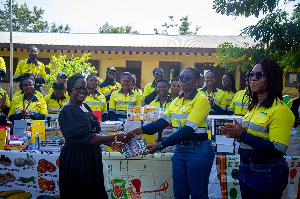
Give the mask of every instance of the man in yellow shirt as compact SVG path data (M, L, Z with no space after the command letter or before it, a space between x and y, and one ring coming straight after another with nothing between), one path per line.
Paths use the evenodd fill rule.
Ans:
M16 82L20 82L21 80L21 75L25 73L30 73L34 75L35 79L36 86L36 90L40 91L40 89L45 82L46 80L46 73L44 64L38 61L38 48L35 46L33 45L28 48L29 56L29 58L21 61L18 64L14 75L14 79Z

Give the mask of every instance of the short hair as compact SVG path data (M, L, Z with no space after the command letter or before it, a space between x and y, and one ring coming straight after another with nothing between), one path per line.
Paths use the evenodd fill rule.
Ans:
M87 82L89 78L92 77L96 77L96 78L98 82L98 78L96 74L92 73L93 74L88 75L86 79Z
M22 91L23 85L23 81L29 79L30 79L31 75L33 77L35 76L31 73L25 73L23 74L22 75L20 81L19 87ZM33 80L34 85L35 83L35 81Z
M170 82L171 85L174 81L179 81L179 78L173 78Z
M32 45L28 47L28 52L29 52L31 48L37 48L38 51L38 48L34 45Z
M64 90L65 88L65 83L63 82L54 82L52 88L55 90Z
M69 95L70 95L70 94L72 91L76 81L79 79L85 79L83 75L79 73L77 73L73 75L68 79L67 84L67 89L66 89Z
M255 65L260 64L262 68L262 71L267 80L266 91L268 94L264 104L261 105L266 108L270 108L275 100L279 99L282 100L283 80L283 71L282 69L277 62L268 59L264 59L256 63ZM248 87L250 99L250 104L249 108L250 110L258 103L258 99L257 94L252 92L249 83Z
M165 82L169 88L169 85L170 87L168 80L164 78L160 79L159 79L156 84L157 87L158 83L163 82Z
M197 78L195 79L200 79L200 74L198 70L196 68L192 67L186 67L181 71L186 70L190 70L194 73L192 74Z
M133 81L133 77L131 73L129 72L124 72L121 74L121 78L124 76L129 76L131 80L132 81Z
M237 92L236 88L235 87L235 79L233 75L229 73L224 75L225 76L229 76L230 80L231 80L232 86L231 90L235 93ZM225 90L225 88L222 89Z
M153 72L153 76L155 74L155 70L159 69L162 70L163 74L164 73L163 69L160 67L156 67L155 69L154 67L152 74Z
M216 77L216 73L210 70L206 72L205 75L206 76L208 76L206 75L210 73L214 74L215 78Z

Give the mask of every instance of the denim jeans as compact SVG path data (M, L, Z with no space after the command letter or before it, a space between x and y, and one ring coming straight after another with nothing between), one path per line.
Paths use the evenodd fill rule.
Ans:
M276 199L276 198L280 199L283 191L284 191L288 183L289 169L286 162L285 158L283 158L276 163L260 164L252 164L254 163L246 164L240 162L238 179L239 177L240 185L241 195L243 199Z
M208 187L209 177L215 155L214 148L213 148L210 140L208 140L203 142L199 145L190 146L178 145L176 146L174 154L172 158L173 185L174 197L176 199L188 199L190 194L192 199L208 199Z

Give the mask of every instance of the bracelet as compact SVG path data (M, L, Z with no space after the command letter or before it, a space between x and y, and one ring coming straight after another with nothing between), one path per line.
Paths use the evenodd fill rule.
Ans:
M159 147L160 149L163 148L163 147L161 143L162 142L158 142Z
M112 134L114 135L114 142L117 142L117 134L116 133Z

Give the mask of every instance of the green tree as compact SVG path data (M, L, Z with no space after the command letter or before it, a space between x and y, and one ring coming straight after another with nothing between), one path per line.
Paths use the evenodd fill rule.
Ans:
M133 31L132 26L128 25L124 26L116 26L110 25L107 21L105 24L100 27L99 26L98 32L101 33L131 33L138 34L140 33L136 30L134 30Z
M163 28L160 33L159 32L158 28L155 28L154 30L155 34L160 34L164 34L168 35L169 34L169 30L171 30L175 28L178 28L177 31L179 35L196 35L201 27L200 26L196 26L195 31L191 31L191 28L192 22L189 22L188 19L188 15L183 17L180 20L180 26L179 24L175 22L174 16L168 16L168 17L171 22L167 23L166 21L162 26Z
M253 38L256 43L252 46L245 44L245 46L237 46L226 42L218 46L216 54L218 60L214 66L221 65L232 71L237 65L241 71L247 71L258 61L262 59L272 59L276 61L285 69L296 69L300 68L300 3L294 5L293 13L289 14L285 10L281 9L288 4L293 2L293 0L284 0L283 5L279 5L279 0L260 0L238 1L215 0L213 8L215 9L217 13L235 16L241 16L248 17L252 15L258 17L260 13L266 15L257 24L246 27L241 31L241 35Z
M57 58L54 54L52 57L52 63L54 63L54 65L50 64L45 66L50 69L50 75L47 76L46 81L46 86L51 87L53 83L57 81L57 76L59 72L63 72L67 74L69 78L70 77L76 73L80 73L86 76L92 73L97 74L98 72L96 71L94 66L92 66L90 62L89 63L91 53L87 53L89 54L84 54L80 57L73 57L69 59L68 60L67 55L59 55ZM103 81L99 77L99 82Z
M12 23L13 31L28 32L61 32L68 33L70 32L70 28L67 24L65 27L62 25L56 26L55 22L49 27L48 21L44 20L43 19L44 10L35 6L34 5L33 10L30 10L26 3L20 5L13 0L12 1ZM0 31L9 31L10 29L10 0L5 0L7 1L3 4L1 1L1 5L3 5L3 8L0 7Z

